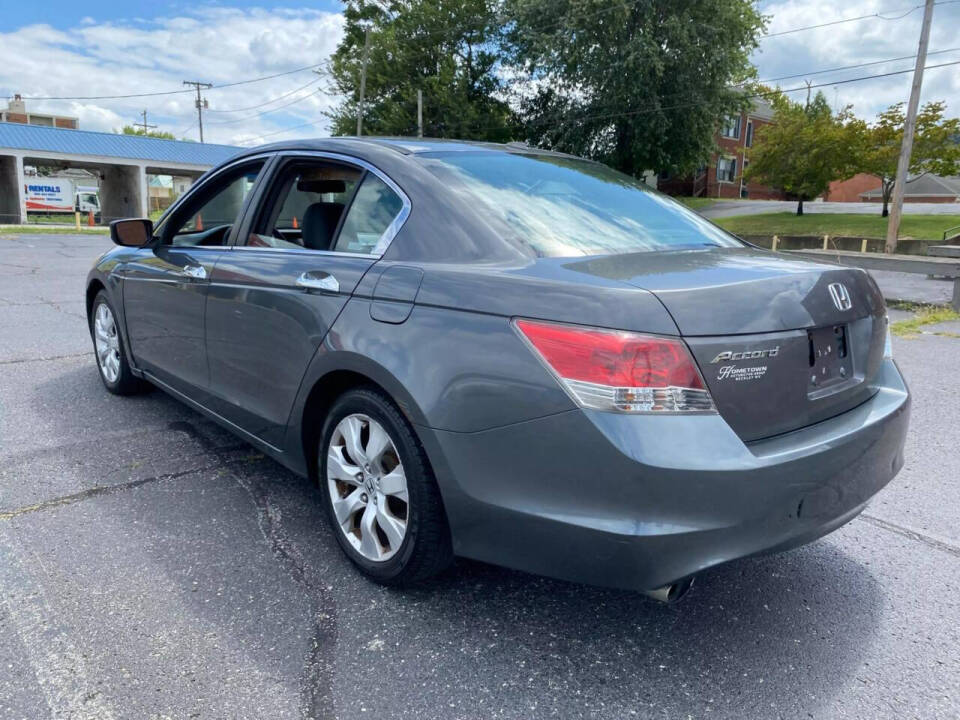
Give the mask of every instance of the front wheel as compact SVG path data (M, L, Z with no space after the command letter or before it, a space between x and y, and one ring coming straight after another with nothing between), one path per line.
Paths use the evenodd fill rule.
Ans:
M94 301L90 318L90 327L93 340L98 369L102 381L109 392L119 395L128 395L143 391L146 385L132 374L127 361L122 338L116 316L105 291L101 289Z
M370 578L387 585L408 584L432 576L447 567L452 559L450 534L440 495L424 451L406 420L388 397L374 388L361 388L346 392L334 403L324 425L319 449L320 471L319 476L329 517L340 546L356 566Z

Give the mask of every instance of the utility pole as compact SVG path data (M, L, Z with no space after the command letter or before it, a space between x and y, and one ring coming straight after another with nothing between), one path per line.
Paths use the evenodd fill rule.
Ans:
M357 122L357 136L362 136L362 127L364 112L364 103L366 79L368 57L369 53L369 33L370 31L369 26L365 29L365 36L362 60L361 79L359 93L359 98Z
M904 187L910 164L918 108L933 12L934 0L926 0L917 57L905 123L900 156L898 162L889 217L885 247L885 253L892 253L896 250L903 203Z
M207 100L201 97L201 89L208 89L212 87L212 84L203 82L193 81L183 81L183 85L193 86L196 90L196 98L195 103L198 114L198 119L200 142L204 142L203 134L202 115L202 110L209 107Z
M153 124L147 124L147 116L148 112L145 108L140 114L142 118L142 122L134 123L134 127L139 127L142 131L145 136L147 134L149 129L155 129L157 126Z
M417 89L417 114L418 134L418 138L423 138L423 118L422 109L423 111L422 102L423 101L422 94L422 89Z

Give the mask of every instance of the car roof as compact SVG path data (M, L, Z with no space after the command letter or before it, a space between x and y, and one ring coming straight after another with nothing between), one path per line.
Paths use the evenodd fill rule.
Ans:
M340 136L336 137L288 140L250 148L231 159L236 159L244 156L268 152L309 150L322 151L335 151L339 148L356 152L365 150L388 149L403 155L413 156L430 152L463 152L478 151L512 153L531 153L571 157L562 153L533 147L521 142L513 142L505 144L481 141L430 138L357 136Z

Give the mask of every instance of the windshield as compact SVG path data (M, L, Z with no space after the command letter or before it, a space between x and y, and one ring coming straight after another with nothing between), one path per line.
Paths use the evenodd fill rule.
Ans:
M741 247L739 241L683 206L634 179L600 164L578 159L544 154L516 154L501 152L472 151L459 153L439 152L420 155L427 168L449 188L463 197L465 203L491 220L500 234L524 246L536 256L563 257L616 254L712 246Z

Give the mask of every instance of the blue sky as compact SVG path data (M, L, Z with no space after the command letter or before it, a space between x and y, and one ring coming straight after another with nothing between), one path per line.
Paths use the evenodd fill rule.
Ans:
M5 0L0 4L3 8L3 21L6 29L16 28L31 24L48 23L60 29L79 24L87 17L100 22L121 18L153 20L159 17L183 14L202 4L221 7L278 9L304 5L315 9L339 12L341 3L330 0L320 0L306 4L293 2L289 0L277 1L263 0L256 2L241 0L226 2L210 2L206 3L159 0L152 2L137 1L125 2L118 0L48 0L44 2L31 2L27 0Z
M219 85L324 62L338 45L343 27L340 3L255 0L121 2L117 0L0 0L0 98L19 92L26 96L57 97L97 96L180 90L184 79L204 80ZM876 13L883 16L763 39L752 59L762 80L799 73L820 84L831 105L852 104L856 113L869 120L888 105L908 98L910 74L847 84L836 81L867 75L913 68L912 59L891 61L865 68L814 74L819 70L914 55L922 14L913 0L765 0L758 5L770 18L769 33ZM328 134L324 112L336 103L327 79L306 71L232 88L214 88L205 94L211 107L204 120L206 141L240 144ZM92 100L28 100L28 108L78 116L83 129L110 131L135 120L140 111L147 108L150 121L179 136L197 138L196 113L191 95L180 92L160 97ZM944 2L936 7L928 65L960 60L960 2ZM950 114L960 114L960 65L927 71L922 99L946 99ZM783 88L803 87L803 77L782 81Z

